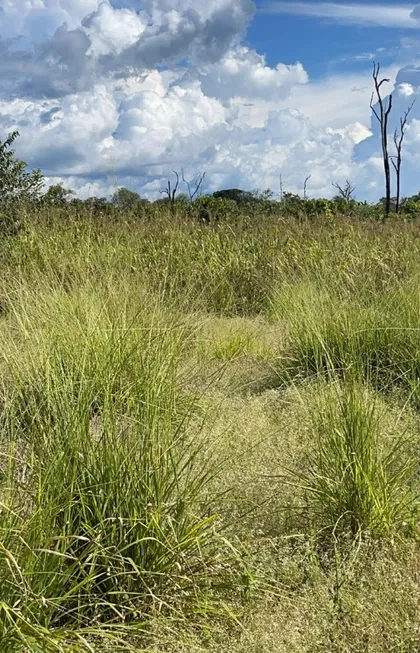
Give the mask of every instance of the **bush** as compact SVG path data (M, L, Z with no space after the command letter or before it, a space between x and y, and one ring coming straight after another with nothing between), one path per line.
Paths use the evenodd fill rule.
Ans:
M240 215L237 203L231 199L218 198L213 196L202 196L195 200L192 205L192 211L197 216L200 221L208 223L213 222L217 222L223 220L230 220Z

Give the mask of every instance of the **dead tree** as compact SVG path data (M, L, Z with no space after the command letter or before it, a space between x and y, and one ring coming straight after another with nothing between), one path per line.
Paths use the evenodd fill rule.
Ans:
M304 188L303 186L304 196L304 200L308 199L307 198L307 186L308 182L310 179L312 175L308 175L310 176L307 176L304 182Z
M395 129L394 136L394 142L397 154L395 157L390 157L396 174L396 213L399 213L400 205L401 181L402 153L402 149L408 117L415 103L415 99L404 114L404 117L400 118L400 129L398 134L398 128Z
M168 180L166 189L160 192L167 195L172 210L175 210L176 197L179 185L179 174L174 170L171 171L175 174L176 182L172 187L170 179Z
M353 199L352 197L355 190L355 188L352 184L350 180L346 180L345 185L343 186L339 186L341 185L336 182L332 182L333 187L334 187L338 190L339 196L340 198L344 199L347 203L351 201Z
M388 147L388 126L389 116L391 112L393 96L391 93L388 97L388 100L384 102L381 93L381 88L384 83L388 83L390 80L385 78L379 81L380 65L373 62L373 77L375 88L370 101L370 107L380 125L382 150L385 176L385 187L386 191L385 200L385 213L389 215L391 206L391 180ZM379 113L372 102L376 91L377 99L379 106Z
M283 177L281 173L280 174L279 178L280 196L280 201L283 202L284 193L283 186Z
M204 183L205 179L206 173L199 173L196 178L191 181L187 181L185 178L184 171L182 168L181 172L182 176L182 181L186 184L190 201L191 203L197 196Z

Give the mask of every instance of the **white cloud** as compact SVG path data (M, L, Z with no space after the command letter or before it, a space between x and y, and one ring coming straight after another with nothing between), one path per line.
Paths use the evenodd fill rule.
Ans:
M52 33L56 29L65 23L70 30L78 27L84 17L98 8L102 0L0 0L1 17L0 26L0 35L8 38L11 34L16 35L31 36L36 40L44 38Z
M127 8L115 9L106 2L102 2L96 11L86 17L83 24L90 38L91 44L87 54L95 57L112 54L119 54L129 47L136 43L147 27L146 21L137 13Z
M397 91L400 95L405 97L409 97L413 96L416 92L415 88L412 85L408 83L402 83L397 86Z
M225 101L237 97L252 99L257 98L269 100L278 100L283 99L289 95L291 89L298 84L305 84L308 80L308 76L301 63L293 65L285 65L280 63L275 67L269 67L266 63L265 57L246 47L240 47L227 53L221 60L216 63L200 67L198 73L204 92L209 95L220 98Z
M199 170L207 170L208 190L215 190L221 186L239 186L249 188L277 187L279 174L282 170L287 188L294 192L300 191L305 175L312 174L309 192L315 194L332 194L331 179L350 176L352 150L363 129L362 125L354 125L338 130L316 127L299 111L287 109L271 110L260 127L255 127L240 116L236 106L228 106L204 93L198 80L188 85L166 84L156 71L143 79L143 91L138 79L136 93L124 96L119 90L117 102L114 86L97 85L92 91L69 96L64 100L35 101L16 105L10 115L5 105L0 105L0 129L24 125L26 138L18 144L18 154L42 167L50 177L65 179L66 186L76 188L84 196L89 189L100 187L105 192L105 180L115 179L119 185L127 184L139 191L156 193L173 167L183 167L193 173ZM150 90L154 83L157 90Z
M33 21L36 15L42 23L42 29L50 28L50 37L29 48L17 49L8 41L0 42L0 75L17 94L44 97L55 97L86 90L101 80L106 80L110 75L127 76L160 66L174 65L185 60L195 65L217 62L234 47L238 47L245 30L255 11L253 0L210 0L206 3L176 2L165 10L168 0L147 0L145 9L138 12L129 7L115 8L110 1L88 0L83 13L81 0L75 0L74 8L70 9L70 0L17 0L18 10L7 0L3 0L2 23L5 35L16 36L26 29L35 42L41 35ZM72 10L71 20L66 20Z
M405 4L386 5L354 3L312 2L304 2L268 0L263 6L262 10L266 13L291 14L324 18L359 25L399 28L418 28L417 17L420 13L417 9L413 10L413 5Z
M303 180L310 174L308 195L333 195L332 181L354 180L359 196L375 199L383 192L379 137L369 109L372 82L370 69L361 74L337 74L312 82L301 63L269 65L265 57L242 43L242 37L256 7L251 0L143 0L140 11L132 0L0 0L2 22L0 29L9 36L24 34L24 47L21 51L0 40L0 75L7 85L0 92L0 136L17 127L22 135L17 144L18 155L44 171L50 184L61 180L81 196L106 195L117 185L125 185L146 195L157 196L172 168L184 167L189 175L206 170L207 191L230 186L278 189L279 173L283 175L285 190L302 193ZM412 65L399 69L395 66L383 69L384 76L396 82L394 128L408 103L419 94L420 68ZM420 132L420 101L407 128L404 180L406 190L417 190ZM309 4L319 11L334 7L347 7L357 7L359 19L349 15L352 21L370 18L372 5ZM379 20L396 20L396 7L389 7ZM36 45L41 23L48 39ZM309 3L291 3L287 6L308 7ZM416 10L409 23L415 26Z

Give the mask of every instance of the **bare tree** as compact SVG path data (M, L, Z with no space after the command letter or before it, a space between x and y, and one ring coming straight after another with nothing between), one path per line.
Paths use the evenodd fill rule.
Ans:
M350 180L346 180L345 184L344 186L340 186L340 184L336 182L332 182L333 187L334 187L338 190L339 196L347 202L349 202L353 199L352 197L355 190L355 186L353 186Z
M373 62L373 77L375 88L370 101L370 107L380 125L382 149L384 166L386 195L385 196L385 213L389 214L391 206L391 186L390 169L388 149L388 126L389 116L391 112L393 96L392 93L388 96L388 100L384 102L381 93L381 88L384 83L388 83L390 80L385 78L379 81L380 65ZM377 100L379 105L379 114L373 103L375 92L376 91Z
M192 202L198 194L203 185L205 179L206 173L199 173L193 180L189 181L185 180L184 169L181 170L182 176L182 181L186 184L188 191L190 201Z
M408 117L415 103L415 99L404 114L404 117L400 118L400 128L398 134L398 128L395 129L394 136L394 142L396 149L397 155L391 158L392 163L396 173L396 213L399 213L400 205L401 181L402 153L402 149Z
M279 178L280 196L280 201L283 202L284 193L283 184L283 176L281 172Z
M179 173L174 170L171 171L175 174L176 182L172 187L170 179L168 181L165 190L159 192L167 195L171 206L172 210L174 210L176 201L176 197L179 185Z
M304 196L305 201L307 198L307 186L308 182L310 179L312 175L308 175L310 176L307 176L304 182L304 188L303 186Z

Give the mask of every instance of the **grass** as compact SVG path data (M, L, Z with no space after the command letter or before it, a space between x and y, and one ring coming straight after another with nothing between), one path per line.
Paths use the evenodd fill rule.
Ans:
M321 526L324 532L350 532L354 538L360 533L375 537L390 533L396 528L416 528L416 509L417 499L415 485L416 461L412 455L414 442L403 432L397 436L385 438L380 424L382 415L376 399L369 394L356 382L346 380L343 387L328 386L326 392L321 392L314 413L314 433L313 446L306 458L303 474L296 474L296 480L307 493L310 518L317 528Z
M417 651L419 640L419 397L420 353L419 234L417 223L356 224L341 218L300 223L282 218L241 218L208 226L162 214L153 221L122 219L106 222L47 214L34 218L29 229L2 241L0 248L0 400L2 404L0 454L0 650L7 653L132 650L258 653L279 651Z

